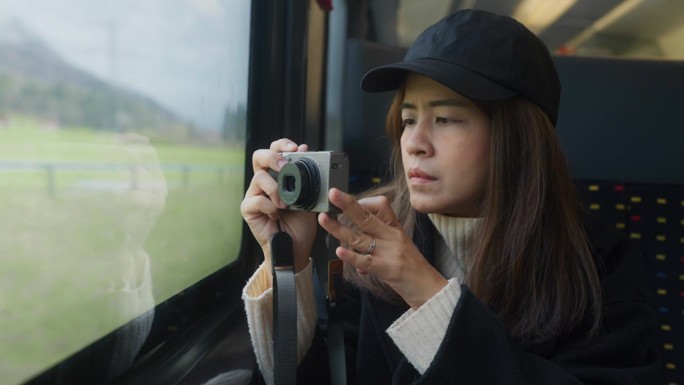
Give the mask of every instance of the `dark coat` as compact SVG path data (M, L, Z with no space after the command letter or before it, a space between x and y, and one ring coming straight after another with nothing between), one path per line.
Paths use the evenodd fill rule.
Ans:
M345 330L348 384L507 384L659 384L661 369L655 349L656 313L642 282L645 278L641 264L641 254L625 239L613 230L589 220L585 225L599 264L599 270L605 291L605 313L600 334L588 342L581 332L563 336L551 345L522 347L513 341L497 315L475 297L466 286L462 286L462 293L452 316L444 339L427 371L421 376L406 359L385 331L409 307L390 304L352 288L347 291ZM327 354L321 333L317 332L313 345L299 368L300 384L328 384ZM414 240L428 260L434 263L434 237L436 231L426 216L422 216Z

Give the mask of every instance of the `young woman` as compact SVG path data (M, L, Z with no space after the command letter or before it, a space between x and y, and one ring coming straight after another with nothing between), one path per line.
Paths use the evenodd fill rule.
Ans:
M358 199L333 188L329 193L330 201L344 211L340 218L318 214L318 223L345 246L335 250L347 267L346 329L348 377L353 384L511 384L654 383L659 370L653 347L655 313L641 289L638 253L613 233L583 216L554 130L561 87L546 46L514 19L472 10L456 12L426 30L410 48L403 62L377 68L364 77L361 88L370 92L397 90L387 118L387 133L393 144L393 182ZM278 224L293 237L298 295L298 356L302 378L320 375L319 357L325 357L317 333L310 257L316 226L313 213L286 211L267 169L279 170L284 161L279 151L307 151L307 147L282 138L253 156L255 174L242 205L242 214L264 251L265 262L249 281L243 293L254 350L266 384L273 382L271 266L268 243Z

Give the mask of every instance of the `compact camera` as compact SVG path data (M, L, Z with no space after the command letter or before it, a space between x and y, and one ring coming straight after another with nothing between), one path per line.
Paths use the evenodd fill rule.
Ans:
M342 152L320 151L322 152L286 152L282 154L288 163L283 166L277 176L278 191L281 198L287 205L287 210L338 213L342 211L328 201L328 191L334 187L346 192L348 191L349 165L347 154Z

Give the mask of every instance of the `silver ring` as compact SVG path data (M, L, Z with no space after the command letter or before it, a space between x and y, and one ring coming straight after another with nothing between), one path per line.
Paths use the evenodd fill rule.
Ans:
M368 255L372 254L376 246L376 240L377 239L373 238L370 244L368 249L365 254Z

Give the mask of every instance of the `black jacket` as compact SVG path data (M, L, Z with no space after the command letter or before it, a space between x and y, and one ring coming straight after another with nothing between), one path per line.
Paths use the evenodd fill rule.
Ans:
M661 369L655 349L656 313L642 282L644 278L640 253L618 233L593 221L587 221L585 227L596 255L605 292L604 317L600 334L588 342L582 333L570 334L558 339L553 345L522 348L511 339L499 318L464 286L443 341L429 369L421 376L405 358L385 331L409 307L390 304L353 288L347 288L345 308L345 332L348 384L507 384L659 384ZM327 371L327 354L321 333L317 333L313 345L298 370L299 384L324 384L329 382ZM427 259L434 263L434 228L426 216L421 216L414 240Z

